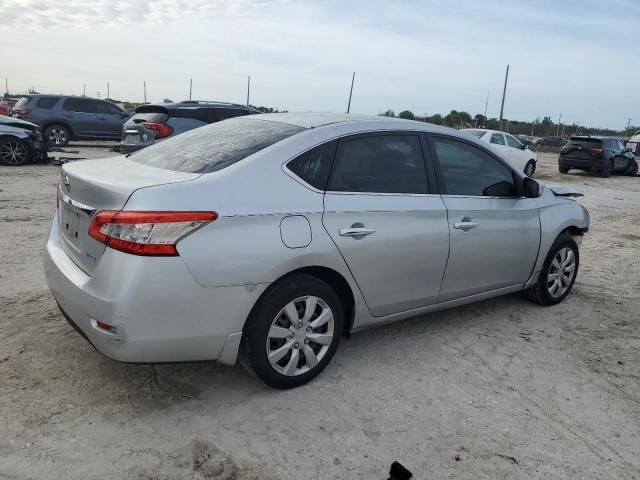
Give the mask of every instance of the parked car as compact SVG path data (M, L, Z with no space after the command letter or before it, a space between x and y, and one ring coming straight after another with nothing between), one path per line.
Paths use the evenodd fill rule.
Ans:
M530 177L534 174L537 164L537 154L529 149L515 137L507 133L494 130L472 129L461 130L470 134L484 142L489 144L515 167Z
M122 131L121 152L130 153L144 148L157 142L208 124L234 117L261 113L257 109L243 105L229 103L206 101L185 101L177 103L167 103L142 105L136 108L134 115L124 124Z
M578 271L580 238L589 228L589 214L572 196L580 195L569 187L545 186L526 176L485 143L451 128L402 119L335 114L267 114L234 118L199 128L127 156L67 163L62 167L57 209L46 246L45 271L49 287L65 318L99 351L116 360L141 363L208 360L234 365L239 353L241 362L267 384L279 388L295 387L312 379L330 362L342 337L368 327L521 290L541 305L559 304L570 292Z
M575 136L570 139L569 143L562 148L558 162L560 173L568 173L571 168L597 173L602 177L608 177L612 174L618 174L635 175L638 171L638 165L632 152L617 138L596 136Z
M627 148L636 156L640 156L640 131L637 131L631 136L626 145L626 149Z
M11 108L8 103L4 102L5 101L0 100L0 116L9 116L11 112Z
M42 141L42 136L38 126L32 123L4 116L0 116L0 164L11 166L20 166L32 162L45 160L47 156L47 143Z
M130 115L113 102L87 97L37 94L23 96L15 105L12 112L14 117L33 122L41 127L45 139L51 144L57 146L66 146L70 140L85 139L108 139L117 140L121 139L122 125Z
M569 141L562 137L556 136L551 136L547 137L543 137L542 140L541 145L551 147L561 147L568 143L568 142Z

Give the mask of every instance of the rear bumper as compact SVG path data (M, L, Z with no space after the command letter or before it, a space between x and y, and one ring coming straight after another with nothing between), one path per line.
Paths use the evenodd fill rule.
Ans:
M604 160L600 159L585 159L559 156L559 166L564 167L580 169L585 170L592 170L597 169L604 165Z
M156 258L133 256L107 248L91 277L77 266L60 246L57 223L54 219L44 256L45 275L52 294L66 319L101 353L113 359L125 362L152 363L205 360L218 360L234 364L238 347L238 335L242 330L250 310L267 285L259 285L224 287L203 287L197 284L179 257ZM98 327L97 321L115 326L115 333L108 332Z

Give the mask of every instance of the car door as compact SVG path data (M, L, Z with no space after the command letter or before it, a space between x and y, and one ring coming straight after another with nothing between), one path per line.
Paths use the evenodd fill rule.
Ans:
M121 138L122 134L122 126L128 117L128 114L110 102L104 101L96 101L97 113L97 121L99 132L99 136L105 138Z
M520 197L514 176L518 175L508 166L488 151L461 139L440 135L430 135L430 144L435 161L438 183L448 214L450 237L450 254L440 293L440 301L447 301L522 284L530 277L537 257L540 243L540 226L538 205L535 199Z
M95 103L90 99L79 97L70 97L65 100L62 106L62 117L72 128L74 136L79 137L95 137L99 136L97 124L97 111Z
M507 144L508 157L507 159L515 168L521 172L523 172L525 168L527 162L530 158L529 152L523 149L523 144L517 139L511 135L507 134L504 134Z
M435 185L434 174L430 176L432 185L430 189L423 151L426 145L419 134L399 132L357 135L341 139L338 144L331 176L324 199L325 207L322 223L342 255L361 291L372 316L383 316L436 303L449 249L449 236L446 211L442 198L434 193Z

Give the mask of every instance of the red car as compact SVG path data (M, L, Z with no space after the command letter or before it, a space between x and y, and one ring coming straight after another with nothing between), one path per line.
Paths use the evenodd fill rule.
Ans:
M2 115L9 116L11 112L11 108L8 104L4 102L0 102L0 115Z

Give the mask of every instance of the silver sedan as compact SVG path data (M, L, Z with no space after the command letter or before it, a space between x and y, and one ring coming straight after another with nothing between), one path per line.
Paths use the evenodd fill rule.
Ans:
M73 162L63 166L57 195L58 205L46 248L44 264L49 287L65 318L101 353L124 362L153 362L214 360L230 365L239 360L265 383L278 388L297 387L319 374L333 358L340 340L363 328L518 291L545 306L559 303L569 294L578 273L580 239L589 227L589 214L573 197L580 194L567 187L544 185L515 170L496 152L464 132L413 121L351 115L271 114L231 119L191 131L126 157Z

